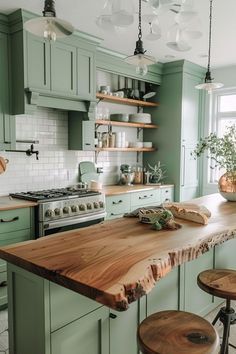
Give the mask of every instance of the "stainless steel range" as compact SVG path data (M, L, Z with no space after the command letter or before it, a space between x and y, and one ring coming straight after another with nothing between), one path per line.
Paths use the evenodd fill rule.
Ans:
M88 226L103 221L106 215L105 208L105 197L102 193L82 188L82 189L75 186L66 188L27 192L11 194L12 197L38 202L38 206L36 214L36 235L39 237L45 236L56 233Z

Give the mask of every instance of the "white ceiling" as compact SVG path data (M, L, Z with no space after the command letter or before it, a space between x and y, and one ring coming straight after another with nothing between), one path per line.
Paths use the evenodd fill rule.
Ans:
M95 35L104 39L102 46L129 55L133 53L137 36L137 16L135 23L124 30L114 33L108 33L98 28L95 23L96 18L99 14L105 0L55 0L56 5L57 17L64 19L72 23L79 30ZM174 21L174 14L171 12L164 13L160 19L163 34L161 39L156 41L151 41L145 40L145 35L148 31L148 25L143 24L143 36L145 49L147 49L149 54L154 55L158 61L163 62L171 61L181 59L185 59L206 67L207 61L206 57L208 46L209 6L209 0L195 0L195 7L199 14L201 22L201 29L204 34L200 39L192 41L192 49L187 52L177 52L171 49L166 46L167 38L166 39L167 30ZM236 0L213 0L213 7L212 51L212 67L214 68L236 64L236 23L235 19L236 9ZM44 2L43 0L0 0L0 13L10 13L18 8L22 8L36 13L41 14ZM145 3L142 10L145 12ZM170 58L167 56L175 56ZM133 1L138 3L138 0Z

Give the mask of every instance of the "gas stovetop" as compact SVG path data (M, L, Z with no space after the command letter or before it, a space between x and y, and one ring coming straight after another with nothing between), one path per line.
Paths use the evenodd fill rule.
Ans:
M96 191L92 191L88 189L82 188L78 188L77 186L73 186L71 187L45 190L35 191L24 192L9 194L13 197L37 202L48 202L52 201L65 200L73 198L79 198L93 196L101 194L101 193Z

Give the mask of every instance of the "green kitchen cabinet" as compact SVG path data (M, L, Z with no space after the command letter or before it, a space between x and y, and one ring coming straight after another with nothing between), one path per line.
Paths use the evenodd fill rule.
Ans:
M95 53L92 51L80 48L81 49L77 49L77 85L78 83L77 91L77 95L82 99L90 100L94 100L95 99L96 91L95 72L96 68Z
M84 316L83 318L79 319L56 331L51 334L51 354L64 354L68 353L73 354L109 354L109 309L105 307L101 307L101 308Z
M4 211L0 211L0 247L5 246L16 243L29 240L34 238L34 212L32 208L21 208L19 209L10 210ZM0 259L0 309L7 306L7 287L6 263Z
M179 267L175 267L174 269L163 278L158 281L154 289L146 296L147 306L146 305L147 311L147 316L159 311L168 310L179 310L179 271L180 273Z
M214 249L212 249L205 253L198 258L192 261L187 262L180 266L181 271L180 282L181 301L180 308L183 310L197 314L203 316L210 312L215 306L213 297L200 289L197 284L197 277L199 273L205 270L214 268Z
M27 60L25 64L27 76L26 83L27 81L27 87L35 89L41 89L50 90L50 82L51 78L50 71L50 44L42 38L33 35L28 32L26 34Z
M236 251L236 239L232 239L218 246L215 246L215 268L219 268L232 269L236 270L236 255L235 257Z
M0 150L9 149L14 148L15 142L15 117L10 115L10 75L9 58L10 54L9 43L9 38L8 34L4 33L0 33L0 79L1 77L0 84Z
M76 47L57 41L51 45L51 91L55 93L59 93L67 95L76 95Z
M153 141L158 148L158 152L151 154L144 153L144 164L150 163L152 165L159 160L164 164L167 171L166 183L173 183L175 186L175 200L180 201L189 200L198 196L199 191L198 162L193 158L191 154L199 138L199 124L202 106L202 93L194 87L201 81L204 74L204 69L197 65L191 63L184 60L164 64L163 71L162 84L159 91L161 104L153 116L153 123L158 124L160 129L154 133L150 130L144 130L144 141Z
M111 310L110 315L110 354L122 354L126 353L133 354L137 354L138 352L136 335L138 326L140 321L139 314L139 300L130 305L128 312L119 312Z

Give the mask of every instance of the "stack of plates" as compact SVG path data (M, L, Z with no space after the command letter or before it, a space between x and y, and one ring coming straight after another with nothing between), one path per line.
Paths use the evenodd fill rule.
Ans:
M129 115L125 113L122 113L118 114L110 114L110 120L114 121L127 122L129 121Z
M151 115L147 113L137 113L135 114L130 114L129 117L129 121L133 123L140 123L149 124L153 123L151 121Z

